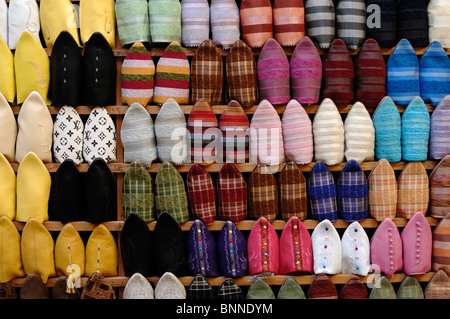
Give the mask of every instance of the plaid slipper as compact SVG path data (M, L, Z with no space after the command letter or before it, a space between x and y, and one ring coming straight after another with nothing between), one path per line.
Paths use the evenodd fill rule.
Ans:
M364 172L356 161L350 160L341 172L337 184L337 198L339 214L340 218L348 222L363 220L369 217L368 206L369 202L368 197L369 190L367 181Z
M336 187L333 176L327 166L319 160L314 166L309 177L307 189L311 210L312 218L321 221L327 219L331 221L336 221L338 217L338 211L336 199Z
M417 212L427 213L428 208L430 191L429 186L429 181L427 173L422 163L420 162L408 162L398 177L398 188L397 211L397 216L409 219Z
M233 163L225 163L219 172L217 179L217 189L218 207L217 218L224 220L230 220L236 223L247 218L248 214L247 207L247 183L240 172Z
M183 224L189 220L188 199L185 187L184 181L180 174L172 164L168 162L164 162L158 172L155 179L155 200L156 212L158 217L164 212L166 212L175 218L178 223Z
M232 279L228 278L224 280L224 281L219 288L217 294L217 299L231 300L232 299L244 299L244 297L243 293L241 289Z
M204 40L197 48L191 61L191 86L190 99L192 104L195 104L199 99L204 99L212 105L219 105L223 103L223 75L224 70L222 57L215 43L211 40ZM209 11L209 7L206 0L205 1Z
M155 220L155 206L153 188L153 182L151 176L140 162L135 162L131 163L124 176L123 181L123 185L122 198L124 218L126 219L131 213L136 213L147 222L151 222Z
M369 299L397 299L397 296L394 288L392 284L388 278L384 276L381 276L376 282L369 295Z
M244 41L238 40L232 46L226 58L225 65L225 82L227 103L231 100L236 100L244 107L249 107L255 105L259 102L259 95L256 62L252 50Z
M370 173L368 177L369 191L369 204L370 216L374 218L378 221L382 221L386 218L394 219L396 217L397 205L397 199L398 189L396 175L389 162L385 159L379 160Z
M401 283L397 291L397 299L424 299L424 293L420 284L418 280L413 276L406 276L404 280Z
M262 217L268 218L269 222L274 221L278 214L278 189L276 179L268 167L263 164L258 164L250 175L248 182L248 197L249 217L255 219Z
M214 220L216 216L216 192L213 181L209 173L204 170L200 165L194 164L190 169L186 177L188 198L192 213L195 218L199 219L207 225L210 225Z
M307 193L307 185L304 175L295 162L289 161L284 167L278 177L277 183L278 185L279 211L283 220L288 221L291 217L295 216L302 220L306 220L308 208Z
M206 278L205 279L204 275L198 274L200 275L196 275L192 281L187 289L187 299L194 300L198 300L215 299L215 294L213 289Z

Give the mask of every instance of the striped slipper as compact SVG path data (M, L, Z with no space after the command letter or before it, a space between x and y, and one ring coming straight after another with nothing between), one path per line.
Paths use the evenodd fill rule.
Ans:
M304 12L303 0L275 0L273 3L273 17L274 37L281 46L295 46L305 35Z
M182 44L186 47L197 47L205 40L209 39L210 31L210 12L208 0L181 0L181 36Z
M404 161L426 161L428 158L428 146L430 131L430 114L423 100L419 97L415 97L409 104L403 114L401 119L402 125L401 131L402 135L401 141L402 145L402 156Z
M269 0L243 0L240 5L240 21L242 33L242 39L252 48L261 48L269 38L273 38L273 14L272 5Z
M274 39L270 38L265 43L261 51L257 64L260 99L262 100L266 99L274 105L287 104L290 99L290 69L289 62L285 53L280 44Z
M438 270L427 284L425 288L424 293L425 299L450 299L450 279L448 275L442 270Z
M408 40L403 39L397 44L386 65L387 69L387 95L390 96L397 105L407 105L415 97L420 95L420 89L419 62L418 57Z
M123 62L121 69L121 87L122 103L129 105L135 102L137 102L144 106L145 106L153 101L155 66L151 56L145 47L141 42L137 42L132 45Z
M148 112L142 105L135 101L127 110L124 116L120 134L123 147L123 161L126 163L137 161L141 162L145 167L150 167L153 161L157 160L157 149L152 118Z
M365 175L359 164L355 160L350 160L341 172L336 185L337 191L337 199L339 214L340 218L347 222L359 221L368 218L369 215L368 210L368 203L369 205L368 196L369 192L368 185Z
M375 131L372 119L365 106L361 102L356 102L349 111L344 122L345 142L345 150L344 152L346 161L354 160L359 163L366 161L373 161L375 149Z
M220 133L217 119L209 103L203 99L199 99L194 105L187 119L187 129L190 135L190 148L191 160L193 163L197 163L201 165L208 165L216 162L219 154L219 149L220 143L218 134Z
M282 116L282 131L285 155L286 160L292 161L298 164L307 164L312 162L313 156L313 145L312 124L311 120L305 110L297 100L292 99L287 105Z
M304 8L305 10L305 18L306 34L314 43L318 47L322 49L328 49L335 38L335 7L332 0L317 0L315 1L306 1Z
M334 178L329 169L322 161L318 161L314 166L308 179L308 183L307 187L309 200L311 209L312 218L321 221L326 219L332 222L336 221L338 219L337 196L337 192Z
M361 46L366 38L366 5L364 0L340 0L336 8L336 37L342 39L346 43L349 50L356 50Z
M450 154L450 122L448 121L450 118L450 95L445 96L434 110L431 116L430 123L430 132L429 151L430 157L436 160L440 160L448 154Z
M429 195L430 191L429 186L429 182L427 172L421 162L408 162L398 177L398 188L397 211L398 216L409 219L417 212L427 213L429 201Z
M155 132L158 156L162 162L171 162L175 165L180 165L186 162L188 151L187 140L186 119L183 111L177 102L172 98L168 98L164 103L159 111L154 123L154 128Z
M279 211L283 220L287 221L294 216L302 220L306 220L308 207L306 184L306 180L303 174L299 168L294 162L291 161L286 163L286 164L280 173L277 180L279 195Z
M421 57L420 64L420 90L422 99L427 103L429 103L433 106L437 106L444 97L450 93L450 61L448 55L439 42L435 41L427 48L425 54Z
M194 218L198 219L205 224L208 225L212 224L216 216L216 191L210 174L203 169L200 165L194 164L190 169L186 177L187 191L191 212Z
M296 45L290 59L290 82L292 98L303 104L314 104L319 102L322 79L322 60L317 49L314 45L310 38L305 36Z
M427 6L429 1L421 0L400 0L397 5L397 18L398 30L397 39L407 39L413 47L425 47L429 45L428 24L428 17Z
M181 1L177 0L152 0L148 2L148 7L151 39L153 43L170 43L174 41L181 42Z
M212 105L219 105L223 103L223 60L219 51L213 41L209 40L205 40L197 48L191 61L191 76L190 80L191 86L191 93L190 95L191 103L194 104L200 99L205 99Z
M176 100L179 104L189 104L190 72L190 65L186 55L183 50L179 42L175 41L168 45L162 54L157 64L156 69L154 87L154 102L158 104L163 104L167 99L171 97Z
M450 17L450 3L445 0L434 0L429 3L427 8L429 24L429 42L439 41L444 48L450 48L450 25L446 22Z
M216 45L221 46L223 49L228 50L232 47L234 43L240 40L240 20L239 9L235 0L211 0L210 5L210 13L211 35L213 41Z
M248 182L248 201L249 217L253 219L257 219L264 216L270 223L274 221L278 214L278 187L276 179L268 167L263 164L258 164L250 175Z
M340 39L336 39L332 43L330 48L324 58L323 65L323 79L322 90L323 98L329 98L333 100L337 107L347 107L354 97L354 64L346 45L345 42Z
M446 155L438 164L433 170L429 176L430 186L430 216L437 218L442 218L450 212L450 206L448 202L448 197L450 193L450 155Z
M402 157L401 150L401 116L393 100L387 95L379 104L374 113L372 118L375 131L375 154L377 159L382 159L384 158L390 162L400 162Z
M389 162L385 159L379 160L370 173L368 177L369 191L369 202L370 216L378 221L382 221L387 218L394 219L396 216L397 207L398 189L397 181L395 173Z
M380 46L389 48L394 47L397 42L397 0L367 0L366 4L369 11L367 14L367 18L366 39L373 38Z
M237 101L233 100L228 103L228 104L220 116L218 125L222 135L222 142L223 148L222 152L223 156L219 157L225 162L238 163L245 163L249 162L249 126L250 124L247 115L241 105Z
M450 251L450 214L447 214L441 219L434 229L432 237L433 238L432 259L432 268L434 272L441 270L445 271L446 273L450 273L450 260L447 256L449 255Z
M262 100L254 113L250 123L250 163L260 163L268 165L278 165L285 161L281 119L272 104L266 100Z
M368 108L373 108L377 106L382 99L382 98L386 96L386 63L384 57L378 44L374 39L368 39L363 44L355 60L355 99L363 104Z
M227 103L231 100L237 100L243 107L247 107L255 105L259 102L259 95L256 63L251 48L243 41L239 40L232 46L226 59L225 68L226 66L225 86L227 89L226 93Z
M115 4L115 9L117 22L117 26L120 43L123 47L131 45L136 42L144 42L151 43L149 23L148 5L146 0L117 0Z
M328 165L335 165L344 161L344 150L345 146L344 125L340 114L336 106L332 100L326 97L321 103L314 117L313 122L314 151L315 161L322 161Z
M225 163L219 172L217 179L217 191L218 207L217 218L224 220L230 220L235 223L236 223L247 218L248 214L247 207L247 183L240 172L233 163Z

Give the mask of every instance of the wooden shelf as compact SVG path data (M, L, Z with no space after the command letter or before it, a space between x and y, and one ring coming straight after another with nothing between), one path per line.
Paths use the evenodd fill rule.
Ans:
M124 115L130 106L125 105L113 105L109 106L104 106L110 115ZM93 108L88 106L77 106L75 108L79 115L89 115ZM307 114L315 114L320 105L316 104L314 105L302 105ZM157 115L161 109L161 105L147 105L145 107L150 114ZM222 114L227 105L213 105L212 108L213 112L217 115ZM180 105L180 107L186 116L191 112L193 105ZM57 115L61 107L55 106L48 106L49 112L53 115ZM247 107L243 110L249 115L254 114L258 105ZM286 105L275 105L274 107L278 114L283 114L286 107ZM341 114L346 114L350 111L352 104L338 109ZM18 115L22 106L16 105L12 105L13 114ZM400 113L404 113L406 106L397 106ZM434 107L427 103L428 112L434 112ZM374 113L375 108L366 107L369 113Z
M108 166L113 173L126 173L126 172L130 165L129 163L108 163ZM236 166L241 173L249 173L253 171L257 165L257 163L235 163ZM210 173L215 173L219 172L224 164L222 163L215 163L204 167L205 170ZM371 171L377 163L377 161L362 162L360 165L363 171ZM311 172L317 162L313 162L308 164L298 165L301 171L306 172ZM339 172L343 170L347 162L343 162L328 167L330 171ZM422 162L426 170L433 170L438 163L439 162L430 160ZM44 163L50 173L55 173L61 164L59 163ZM154 163L146 170L150 173L157 173L161 167L163 163ZM185 164L175 167L181 173L187 173L194 164ZM401 170L406 166L407 162L402 161L400 162L391 163L393 170ZM77 166L79 171L83 173L87 172L90 164L84 163ZM20 164L15 162L10 164L16 173ZM286 164L284 163L278 165L276 172L280 172ZM275 173L275 169L271 166L271 170Z
M316 275L309 274L304 275L278 275L271 277L264 277L264 280L270 285L279 286L289 277L293 278L301 285L310 285L313 281ZM357 275L349 274L338 274L334 275L329 275L330 280L335 284L346 284L350 279ZM104 277L114 287L125 287L130 277L122 276L115 277ZM255 279L255 276L243 276L245 277L232 278L238 286L250 286ZM219 287L227 277L222 276L218 277L207 277L209 284L213 287ZM420 282L428 282L434 274L434 272L429 272L422 275L413 276ZM407 275L404 273L397 273L389 280L393 283L401 283ZM194 278L194 276L177 277L185 287L189 286ZM363 283L369 284L376 280L377 276L367 275L369 276L358 276ZM15 287L20 287L26 278L16 278L10 282ZM46 286L49 287L53 287L58 279L56 276L48 279ZM154 288L161 277L154 277L147 277L147 280L153 284ZM89 277L80 277L80 286L83 287L87 281Z
M79 231L92 231L97 225L84 221L77 221L73 222L69 222ZM102 223L105 227L111 231L121 231L125 222L123 221L111 221ZM46 221L42 224L50 231L60 231L64 226L64 224L58 221ZM250 231L257 220L243 220L235 225L242 231ZM372 218L368 218L359 222L363 228L371 229L378 228L379 222ZM223 220L215 220L211 225L207 225L207 228L211 231L220 231L225 223ZM302 221L307 229L312 230L316 227L319 222L318 220L308 219ZM336 229L346 229L350 223L343 220L338 220L332 223ZM286 223L284 220L276 220L271 223L275 230L283 230ZM408 219L397 217L393 220L397 227L403 227L407 225ZM430 226L433 227L439 223L440 219L427 216L426 218ZM189 221L180 225L180 226L183 231L189 231L194 221ZM19 231L22 231L25 225L25 222L13 222ZM156 224L156 220L147 224L150 230L154 230Z
M165 44L157 43L151 45L151 47L149 50L150 55L154 57L160 57L169 43L163 43ZM113 52L116 57L125 57L130 49L126 48L114 48ZM183 50L187 57L192 57L195 53L197 48L192 48L182 47ZM389 56L394 52L395 47L390 48L381 48L381 53L385 56ZM418 56L424 55L428 47L422 47L420 48L413 48ZM295 47L284 47L283 49L288 57L292 55ZM218 50L222 57L226 57L230 51L222 48L218 46ZM259 56L261 52L261 49L252 48L254 56ZM322 56L326 55L327 50L322 49L318 48L318 53ZM350 55L354 56L359 53L360 49L354 50L349 50ZM51 56L52 48L44 48L48 56ZM450 55L450 49L446 49L447 55ZM84 49L81 49L82 54Z

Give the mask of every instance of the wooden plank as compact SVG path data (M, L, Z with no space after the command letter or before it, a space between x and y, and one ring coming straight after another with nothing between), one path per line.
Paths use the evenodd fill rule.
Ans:
M107 163L113 173L125 173L130 165L129 163ZM236 166L240 172L249 173L253 171L257 164L255 163L237 163ZM216 173L220 171L224 163L215 163L204 167L207 172ZM360 165L363 171L371 171L377 162L374 161L360 163ZM347 163L348 162L342 162L342 163L334 165L328 167L330 171L341 172ZM59 163L44 163L50 173L55 173L61 164ZM157 173L161 167L162 163L155 162L146 170L150 173ZM317 162L313 162L308 164L298 165L301 171L306 172L310 172ZM431 170L435 168L438 163L430 160L422 162L426 170ZM175 167L181 173L187 173L194 164L185 164ZM402 161L402 162L391 163L393 170L398 171L402 170L407 163ZM83 163L78 166L79 171L83 173L87 172L90 164ZM286 163L282 163L274 168L271 167L272 172L281 172ZM13 170L17 172L19 165L18 163L11 163Z
M264 277L264 279L270 286L280 286L285 281L287 277L292 277L301 285L310 285L315 278L315 275L295 275L291 276L281 275L277 275L272 277ZM104 277L113 287L124 288L130 277L122 276L118 276L114 277ZM350 279L357 275L349 274L338 274L334 275L328 275L329 279L335 284L346 284ZM245 276L233 279L238 286L250 286L255 279L255 276ZM368 285L370 288L381 275L377 274L376 275L358 276L364 284ZM216 287L220 286L228 277L221 276L219 277L207 277L208 282L211 286ZM433 276L435 272L429 272L415 277L419 282L428 282ZM397 273L389 280L393 283L400 283L408 276L404 273ZM193 276L183 276L178 278L185 287L189 286L194 278ZM10 281L13 287L21 287L26 278L16 278ZM86 283L89 278L85 276L80 278L76 285L77 288L82 288ZM45 284L48 287L53 287L59 277L50 277ZM154 276L145 278L155 286L161 277Z
M85 221L77 221L73 222L69 222L79 231L93 231L96 225ZM113 232L120 232L123 227L124 223L123 219L118 221L111 221L102 223L106 228ZM63 228L64 224L58 221L46 221L42 223L46 229L50 231L59 231ZM368 218L359 222L363 228L371 229L378 228L379 222L372 218ZM251 230L256 221L257 220L244 220L236 223L238 229L247 231ZM206 227L211 231L220 231L225 223L223 220L215 220L214 222ZM319 221L311 219L307 219L302 221L307 229L312 230L316 227ZM332 223L336 229L346 229L350 223L340 219ZM283 220L279 220L277 219L271 223L275 230L283 230L284 226L287 223ZM408 220L404 218L398 217L393 220L397 227L403 227L407 225ZM426 218L430 226L433 227L439 223L440 219L427 216ZM180 225L180 226L183 231L189 231L194 221L189 221ZM15 221L14 224L19 231L23 230L25 223ZM156 225L156 220L147 224L150 230L153 231Z

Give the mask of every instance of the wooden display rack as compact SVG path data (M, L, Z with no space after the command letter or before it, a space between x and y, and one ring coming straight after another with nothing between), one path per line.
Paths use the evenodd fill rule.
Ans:
M117 65L116 88L116 104L106 107L116 126L117 136L117 162L108 164L117 181L117 220L103 223L115 236L117 242L119 255L118 277L105 277L116 289L118 298L122 297L123 290L129 278L125 276L120 251L120 241L121 231L124 224L124 217L122 203L122 192L124 176L130 163L123 163L123 147L121 142L120 133L122 122L128 106L122 105L121 90L121 66L129 49L121 47L116 26L116 48L113 49ZM97 226L85 221L71 222L78 231L91 232ZM328 276L335 285L342 285L355 275L343 274ZM380 223L370 218L359 222L369 233L373 233ZM156 44L149 51L154 58L155 65L167 45ZM310 285L316 275L296 275L292 277L301 285ZM256 165L255 163L244 163L235 165L246 177L252 172ZM42 224L51 232L59 232L64 225L57 221L47 221ZM278 275L265 279L270 286L280 286L288 276L282 275ZM247 288L254 281L254 276L246 276L239 278L232 278L238 285ZM251 229L256 220L245 220L238 223L236 227L245 232ZM207 277L209 284L217 289L227 277ZM77 106L76 109L84 121L93 109L87 106ZM433 277L434 271L422 275L414 276L423 286ZM216 163L204 168L214 176L220 171L223 164ZM342 234L349 224L341 219L333 223L339 233ZM145 107L154 120L161 106L152 104ZM225 221L216 220L207 228L214 232L219 232ZM311 120L320 105L303 105ZM429 175L438 162L431 159L423 162L425 168ZM361 163L362 170L368 174L377 162L372 161ZM400 283L406 277L406 273L397 273L389 280L393 283ZM407 163L402 161L391 164L397 176ZM319 222L316 220L308 219L303 221L310 233ZM155 161L147 170L154 177L162 164ZM306 177L315 165L315 162L305 165L298 165ZM272 225L279 234L283 228L286 222L278 218ZM328 167L335 175L344 168L346 162ZM177 165L177 170L185 176L192 164ZM220 116L226 105L212 105L215 115ZM55 173L60 163L46 163L49 173ZM395 218L394 222L400 229L406 225L407 220L403 218ZM179 278L185 287L189 286L194 277L189 276ZM195 48L182 48L190 61L195 52ZM426 216L432 230L438 224L439 219ZM382 48L382 52L386 59L393 52L394 48ZM13 286L20 287L26 278L19 278L12 280ZM179 105L187 117L193 105ZM344 120L352 105L350 105L339 110ZM255 111L257 105L244 109L250 118ZM54 118L58 112L60 107L49 106L49 110ZM181 225L182 231L188 231L192 224L192 220ZM85 173L89 166L86 162L78 166L80 172ZM45 285L52 288L57 278L50 278ZM415 52L420 56L425 53L426 48L415 48ZM148 277L149 281L155 286L160 277ZM14 104L12 108L16 117L20 110L20 106ZM26 223L14 222L20 232ZM282 114L286 106L275 106L278 113ZM292 53L294 48L284 48L288 58ZM364 283L369 283L370 275L365 277L359 276ZM220 48L224 62L228 52ZM254 54L257 58L261 51L260 49L253 49ZM81 286L87 282L87 276L80 279ZM360 49L349 51L353 57L358 53ZM11 163L13 168L17 173L18 163ZM148 227L153 230L156 222L150 222ZM406 107L398 106L399 112L403 113ZM431 105L427 105L431 115L434 109ZM319 49L319 53L323 56L326 51ZM50 57L52 49L45 49ZM278 171L279 173L285 164L280 164ZM374 109L369 109L369 114L373 114ZM450 49L445 52L450 55ZM73 0L74 4L79 0ZM305 292L308 290L303 287Z

